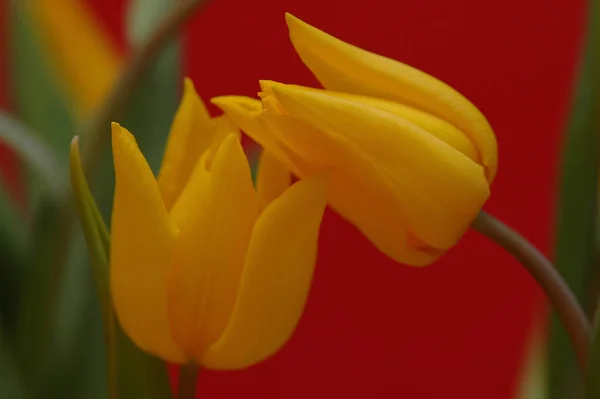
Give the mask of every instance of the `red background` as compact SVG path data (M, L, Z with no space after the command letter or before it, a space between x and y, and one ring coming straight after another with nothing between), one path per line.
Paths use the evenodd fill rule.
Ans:
M204 99L223 94L256 94L259 78L312 85L317 83L297 57L288 40L284 17L285 10L351 43L411 64L448 82L472 100L486 114L497 133L500 151L500 170L486 209L520 230L546 253L551 251L554 205L561 134L568 108L571 82L574 78L585 5L583 0L506 0L499 2L475 0L373 0L352 2L337 0L215 0L186 28L186 68ZM328 397L351 398L512 398L527 336L543 296L519 265L495 246L473 232L436 264L421 270L399 265L383 257L350 226L330 211L323 226L316 277L306 311L292 340L281 352L264 363L240 372L204 372L200 380L200 395L204 398L283 398ZM89 0L116 39L123 45L124 0Z

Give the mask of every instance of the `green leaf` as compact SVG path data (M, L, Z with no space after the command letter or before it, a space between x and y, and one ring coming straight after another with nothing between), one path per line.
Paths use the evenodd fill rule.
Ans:
M82 168L79 149L79 140L77 136L71 142L70 164L71 180L75 204L83 230L91 260L92 269L97 290L100 300L100 305L103 317L103 321L107 342L112 339L109 331L112 321L112 310L109 286L109 254L110 238L109 233L90 191Z
M20 299L22 278L25 270L27 247L29 245L30 223L21 209L17 209L11 202L6 191L2 188L0 192L0 218L2 222L0 229L0 244L2 248L0 255L0 295L3 299L1 303L3 314L9 318L9 322L14 328ZM59 163L54 154L46 143L40 139L39 135L5 112L0 112L0 139L6 144L17 154L36 184L41 201L57 205L65 194L65 180L60 171ZM12 305L10 309L6 309L8 305Z
M71 154L71 176L77 208L89 251L103 316L108 363L108 370L111 382L109 392L117 392L119 398L136 398L163 399L171 397L171 390L165 363L161 360L145 353L135 346L132 342L124 333L115 319L110 295L109 274L110 235L89 189L82 169L77 138L73 140Z
M96 398L101 394L105 379L101 372L103 367L98 305L80 231L70 216L72 212L68 201L58 205L43 195L45 181L28 178L32 234L28 247L18 324L19 345L29 387L38 395L45 398L60 398L76 396L81 399ZM11 94L17 115L55 156L59 163L58 170L67 188L69 143L73 135L74 125L68 106L45 57L35 30L26 9L27 2L11 1L10 30ZM68 197L69 192L61 192Z
M598 60L600 45L598 28L600 21L597 1L589 0L588 27L585 50L582 62L563 153L559 201L558 224L556 247L556 266L580 301L593 313L590 298L590 288L588 284L594 265L595 223L597 210L599 131L598 109L600 105L599 64ZM549 377L551 399L574 398L580 397L583 385L578 373L573 349L565 331L554 315L552 319L549 347L550 354Z
M179 41L174 39L166 45L157 58L143 75L140 82L123 114L122 120L116 121L132 132L141 150L155 174L158 172L172 121L178 106L181 94L181 50ZM134 0L129 3L127 32L129 41L133 47L140 45L161 18L175 4L173 0L158 0L151 2L140 0ZM96 180L90 183L92 192L105 219L109 219L114 189L114 175L110 148L101 148L102 158ZM111 133L107 125L107 134Z
M590 362L586 377L585 394L585 399L596 399L600 398L600 307L597 307L596 319L590 358Z
M28 231L24 218L21 211L12 200L6 187L0 181L0 309L3 326L10 335L14 335L15 324L17 319L20 294L26 250Z
M65 181L64 176L61 171L59 162L54 153L46 143L40 139L41 135L34 132L22 123L7 113L0 111L0 139L18 155L21 161L34 174L33 178L37 180L37 184L42 188L44 194L48 195L55 201L59 201L65 190Z
M548 397L547 374L547 356L543 330L544 324L536 321L533 326L526 351L525 362L520 376L521 378L517 392L516 399L545 399Z
M135 135L141 150L156 174L160 165L171 124L180 100L182 79L181 74L181 47L178 40L172 40L163 50L153 65L144 75L138 90L134 94L130 106L126 111L122 125L126 127ZM156 0L150 5L146 0L132 0L129 5L127 32L130 43L134 46L139 46L142 41L146 39L161 18L173 7L176 2L172 0Z
M61 163L65 177L68 161L68 146L73 134L73 121L63 93L59 89L41 49L39 41L26 10L26 2L15 1L11 3L11 48L11 93L18 116L32 131L38 134L38 138L46 144Z
M10 340L0 328L0 397L14 399L23 399L28 398L26 387L20 369L18 365L18 361L13 350Z

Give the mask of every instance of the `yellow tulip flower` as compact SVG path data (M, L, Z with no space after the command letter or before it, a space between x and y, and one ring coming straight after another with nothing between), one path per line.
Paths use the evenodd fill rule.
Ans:
M62 86L70 97L76 112L76 116L82 118L89 116L103 100L114 83L121 69L122 59L115 44L96 18L93 12L83 1L65 0L33 0L25 2L32 17L45 53Z
M265 81L261 82L261 100L238 96L215 97L212 102L224 111L234 123L275 156L300 178L324 169L332 169L332 178L327 199L334 209L353 224L381 251L398 262L418 266L429 264L454 245L465 232L489 196L489 188L497 170L497 147L493 131L484 116L462 95L444 83L412 67L353 46L331 36L287 14L286 18L292 43L303 61L323 85L325 90Z
M112 296L118 318L124 330L139 347L168 361L179 363L193 362L211 369L238 369L257 363L277 351L290 337L301 315L310 286L316 259L318 233L326 201L327 173L315 175L289 186L289 176L276 159L266 152L261 161L258 190L253 187L249 166L241 145L239 132L222 117L211 119L190 81L186 81L184 97L174 120L161 171L156 180L131 134L117 124L112 125L112 141L116 180L111 232L110 275Z

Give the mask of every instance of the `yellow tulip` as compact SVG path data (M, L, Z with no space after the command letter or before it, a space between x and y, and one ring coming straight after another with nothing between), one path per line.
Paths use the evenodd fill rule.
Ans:
M412 67L353 46L331 36L287 14L287 19L291 40L300 57L323 85L326 90L261 81L261 100L238 96L216 97L212 102L224 111L234 123L275 156L300 178L327 168L333 170L328 200L334 209L353 224L381 251L398 262L418 266L429 264L454 245L465 232L489 196L489 187L497 170L497 147L493 131L482 113L462 95L444 83Z
M174 120L160 175L156 180L131 134L117 124L112 125L112 141L116 180L111 232L111 291L116 312L123 329L139 347L168 361L180 363L193 362L212 369L238 369L257 363L276 352L290 337L302 313L315 266L318 234L326 201L328 174L317 174L290 186L289 176L281 164L267 152L263 153L257 190L253 186L249 166L241 145L239 132L228 123L226 117L210 118L190 81L186 81L184 97Z
M117 78L121 68L122 58L112 40L96 19L93 12L83 1L67 0L32 0L25 2L33 18L47 56L62 86L70 97L78 117L87 117L100 103L105 97Z

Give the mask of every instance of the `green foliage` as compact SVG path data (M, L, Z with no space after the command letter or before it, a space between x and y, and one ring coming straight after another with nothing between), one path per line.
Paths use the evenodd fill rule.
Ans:
M113 320L114 341L117 352L117 388L121 398L169 398L171 394L165 363L139 350L120 329L113 316L106 316L108 292L108 260L109 240L104 222L110 219L114 181L110 148L96 148L101 157L89 186L98 202L97 208L89 192L84 206L78 203L83 222L80 226L70 190L68 167L69 144L76 131L68 100L60 89L23 2L14 1L10 3L11 71L11 90L17 118L0 115L0 139L14 150L27 167L28 202L21 213L4 190L0 190L0 242L1 256L0 277L2 322L0 333L0 397L55 398L76 397L80 399L107 397L107 358L105 349L106 335L103 330L107 320ZM142 150L156 172L159 166L172 118L179 102L180 72L180 45L173 40L145 73L120 122L134 133ZM133 1L129 31L136 44L147 36L147 30L173 5L171 0L154 2ZM98 262L99 252L103 252L103 263ZM89 222L89 215L93 215L93 226ZM110 135L110 126L106 126L106 134Z
M593 314L594 305L591 298L590 278L594 276L595 258L598 177L599 125L598 111L600 104L599 76L600 66L598 58L600 46L598 31L600 22L597 2L590 0L588 28L586 43L564 148L562 164L556 247L556 266L582 304ZM574 352L566 333L556 317L552 317L549 347L550 355L549 373L550 399L577 398L582 390L582 381L578 375Z

